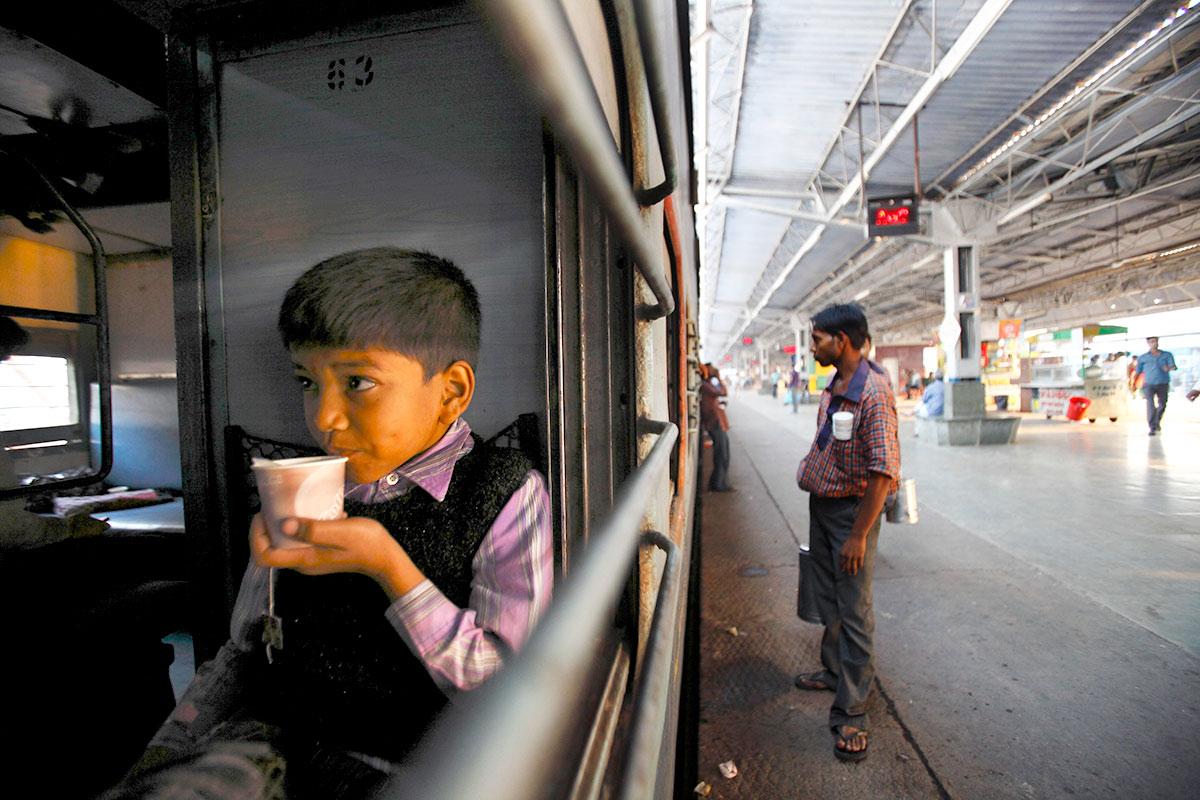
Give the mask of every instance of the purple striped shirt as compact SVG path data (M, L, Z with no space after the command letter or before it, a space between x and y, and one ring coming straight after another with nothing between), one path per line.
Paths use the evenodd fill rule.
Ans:
M397 600L385 612L385 616L426 667L438 686L450 696L478 685L501 666L505 655L521 647L550 602L553 576L552 533L549 500L542 475L532 470L498 515L474 557L472 589L467 609L456 607L428 579ZM231 640L210 660L201 665L178 705L150 742L150 747L181 753L198 744L221 723L237 713L241 675L247 653L262 645L253 636L256 621L266 612L269 571L251 562L243 579L231 620ZM456 462L473 447L468 424L457 420L437 444L372 484L348 486L347 496L366 504L383 502L418 487L440 501L445 497ZM377 760L361 755L362 760L384 769Z
M553 577L552 534L549 497L541 474L531 470L522 485L509 499L486 534L474 558L472 588L468 606L462 609L447 599L433 583L427 579L391 604L384 614L411 650L420 658L438 686L448 694L477 687L501 666L505 656L521 647L550 602ZM347 484L346 498L369 504L383 503L418 488L440 502L445 498L456 463L473 448L469 425L459 418L435 445L371 484ZM245 650L259 645L251 637L255 622L266 613L268 570L250 562L231 619L231 638Z

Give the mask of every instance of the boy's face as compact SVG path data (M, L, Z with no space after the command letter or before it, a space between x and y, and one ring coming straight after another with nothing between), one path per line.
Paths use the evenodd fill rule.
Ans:
M376 481L437 442L470 401L473 390L473 373L466 388L456 376L456 368L471 369L462 361L426 381L420 362L385 348L345 349L318 347L292 350L295 374L303 392L306 420L311 435L330 454L347 456L347 477L358 484Z

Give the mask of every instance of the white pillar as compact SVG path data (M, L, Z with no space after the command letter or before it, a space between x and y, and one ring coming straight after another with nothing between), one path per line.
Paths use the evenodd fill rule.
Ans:
M978 380L980 376L980 332L978 315L980 303L977 246L968 243L947 247L944 251L944 297L945 315L941 328L941 338L946 357L946 378L952 380Z

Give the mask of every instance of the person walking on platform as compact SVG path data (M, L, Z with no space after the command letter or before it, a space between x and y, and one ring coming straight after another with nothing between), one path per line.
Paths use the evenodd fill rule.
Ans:
M798 407L801 403L802 399L801 391L807 396L807 375L801 371L801 367L798 363L793 366L790 374L788 386L788 400L792 407L792 414L798 413Z
M701 425L713 441L713 468L708 484L708 491L726 492L734 490L728 484L728 469L730 458L728 431L729 426L725 410L720 406L719 398L727 396L727 389L717 369L710 363L701 365L700 404Z
M845 761L860 761L867 756L869 721L866 707L874 679L872 583L881 512L889 495L896 491L901 471L897 410L886 370L866 358L862 349L869 336L866 316L858 305L832 305L812 317L812 352L821 366L836 366L836 376L820 397L816 438L796 473L799 487L809 493L809 542L819 609L825 627L821 647L822 670L797 676L795 686L807 690L828 690L836 693L828 717L836 757Z
M1146 400L1149 435L1153 436L1161 432L1161 423L1169 395L1170 381L1170 372L1177 369L1172 352L1158 350L1158 337L1146 337L1150 350L1138 357L1130 389L1133 389L1138 375L1144 375L1143 393Z

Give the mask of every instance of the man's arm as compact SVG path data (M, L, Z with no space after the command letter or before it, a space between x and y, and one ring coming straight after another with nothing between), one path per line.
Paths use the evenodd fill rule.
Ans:
M867 464L868 476L866 490L861 500L851 533L840 552L842 569L848 574L855 575L861 568L865 557L868 534L882 510L893 480L900 478L900 459L897 415L894 400L890 395L865 398L859 411L860 417L858 435L867 451Z
M882 510L890 488L892 478L887 475L873 472L869 474L866 492L861 499L856 517L849 537L841 549L840 560L843 571L850 575L856 575L861 568L865 557L868 534Z

